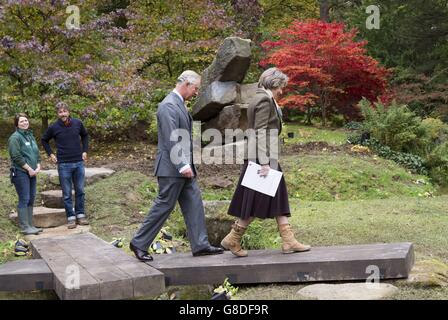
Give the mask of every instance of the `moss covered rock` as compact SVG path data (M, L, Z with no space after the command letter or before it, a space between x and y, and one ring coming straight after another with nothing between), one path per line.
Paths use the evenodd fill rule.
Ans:
M416 263L409 276L406 281L407 283L417 287L448 287L448 264L436 259L431 259L429 260L423 260Z
M219 246L221 241L227 234L230 230L231 226L235 219L235 218L227 214L227 211L231 201L225 200L222 201L203 201L204 205L206 220L207 227L209 240L212 245Z

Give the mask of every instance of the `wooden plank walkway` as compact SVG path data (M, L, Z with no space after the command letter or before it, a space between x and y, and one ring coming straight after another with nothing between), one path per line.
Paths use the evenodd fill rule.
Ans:
M165 274L167 285L220 284L227 277L232 284L258 283L308 282L331 281L345 281L366 280L372 273L368 266L376 266L381 279L387 279L406 278L414 263L414 252L412 243L395 243L391 244L375 244L344 246L316 247L308 252L289 254L283 254L278 250L251 250L248 257L238 258L227 252L221 255L194 257L189 253L166 255L156 255L154 261L147 263Z
M395 279L408 277L414 263L414 252L412 243L373 244L324 247L315 247L309 252L290 254L282 254L280 250L251 250L248 257L238 258L227 252L221 255L194 257L189 253L154 255L154 261L145 264L90 233L31 240L34 260L15 261L0 266L0 291L47 289L53 289L61 299L126 299L145 296L153 296L164 292L167 285L221 284L227 277L232 284L324 282L337 281L360 281L371 277L374 269L378 270L380 279Z
M43 259L28 259L30 260L13 261L0 265L0 291L22 291L45 290L53 290L53 274Z
M32 240L31 245L33 252L33 257L44 259L54 276L54 289L57 295L62 299L126 299L144 296L152 296L164 292L165 288L164 275L160 272L138 260L90 233L65 236Z

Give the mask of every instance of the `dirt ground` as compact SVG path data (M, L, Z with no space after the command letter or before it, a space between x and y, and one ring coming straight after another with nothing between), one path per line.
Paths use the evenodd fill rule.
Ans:
M144 142L138 142L134 143L108 144L98 145L98 147L92 146L86 166L91 167L106 167L118 171L128 170L131 171L137 171L149 176L153 175L155 157L157 150L157 146ZM351 145L334 146L323 142L310 142L312 143L287 145L283 147L281 156L319 153L323 151L339 153L346 153L354 155L357 153L351 151ZM199 179L204 179L208 177L223 178L225 179L239 175L241 166L239 164L231 165L213 165L201 164L197 166L199 174ZM10 160L0 155L0 174L7 174L9 170ZM56 169L56 165L50 161L44 152L41 152L42 164L42 169Z

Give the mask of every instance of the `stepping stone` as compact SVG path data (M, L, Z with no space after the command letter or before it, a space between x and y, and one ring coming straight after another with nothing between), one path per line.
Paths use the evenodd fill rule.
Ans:
M377 300L389 297L397 292L398 288L390 284L382 283L348 283L344 284L317 284L308 286L298 291L297 294L302 297L311 299L324 300Z
M85 168L85 180L86 184L92 184L99 180L107 177L111 175L116 172L114 170L102 167L98 168ZM48 180L47 181L55 185L60 185L59 180L58 171L54 169L50 169L52 170L42 170L41 173L47 176Z
M41 192L42 203L44 207L51 208L64 208L64 204L62 190L51 190L49 191L45 191ZM72 200L74 200L74 191L72 191Z
M30 259L28 260L23 260L8 262L4 264L0 265L0 291L21 291L44 290L53 290L53 275L45 262L40 259Z
M66 225L61 225L63 226L52 228L47 228L43 230L43 232L37 235L27 235L23 236L25 240L30 241L38 239L52 238L62 236L81 234L90 232L90 226L88 225L82 226L78 225L76 228L72 229L68 229Z
M58 209L42 207L34 207L33 214L33 222L34 226L42 228L48 228L61 226L67 224L67 219L65 209ZM14 213L9 216L11 220L18 224L18 217L17 213Z
M164 275L157 270L143 263L119 249L90 233L66 236L47 239L31 240L33 256L44 260L54 275L54 290L61 300L99 299L107 300L114 299L128 299L140 297L157 295L165 291L165 284Z

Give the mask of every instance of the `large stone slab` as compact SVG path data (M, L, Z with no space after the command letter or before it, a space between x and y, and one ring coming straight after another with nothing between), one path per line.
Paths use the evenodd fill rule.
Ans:
M251 58L251 41L248 39L244 39L236 37L230 37L225 39L219 48L215 57L212 63L202 74L202 88L207 88L208 85L215 81L235 81L239 83L243 81L249 67Z
M219 130L222 135L222 141L225 142L225 130L228 129L236 130L237 129L246 130L248 126L247 117L247 105L243 104L238 104L234 105L230 105L223 108L218 115L218 116L208 121L202 125L202 130L213 129Z
M226 106L235 103L237 99L238 95L239 88L237 83L233 81L229 82L214 81L202 92L193 108L192 115L195 120L201 120L203 121L208 120L218 115L221 110Z
M45 262L40 259L30 259L28 260L24 260L8 262L4 264L0 265L0 291L22 291L45 290L53 290L53 274Z
M311 299L324 300L378 300L386 298L398 292L398 288L390 284L382 283L347 283L345 284L317 284L308 286L296 292L299 296Z
M162 273L130 256L120 249L114 247L91 233L43 239L31 241L33 255L45 260L53 274L56 294L62 299L108 299L126 299L159 294L165 290L164 277Z
M208 145L202 149L202 156L201 161L205 164L244 164L244 154L247 147L247 141L243 140L238 141L233 143L229 143L224 145L216 145L213 143Z
M48 228L61 226L67 224L67 219L66 214L64 209L58 209L42 207L34 207L33 216L33 222L34 226L42 228ZM9 216L11 220L18 224L18 217L17 213L14 213Z
M258 88L258 83L255 83L251 84L244 84L239 87L240 91L237 99L238 103L246 104L250 103Z
M380 279L386 279L407 278L414 262L414 252L412 243L394 243L392 244L374 244L326 247L316 247L308 252L289 254L282 254L280 250L255 250L249 251L249 256L244 258L237 258L229 252L212 256L194 257L190 254L186 253L156 256L154 261L147 263L165 274L168 285L218 284L223 282L228 277L231 284L255 283L307 282L330 281L344 281L365 280L372 275L371 268L377 268Z
M116 172L114 170L102 167L97 168L93 167L94 168L85 168L85 183L90 184L94 183L101 179L105 178L111 175ZM59 180L58 171L54 169L49 170L42 170L41 172L44 177L43 183L50 183L54 185L60 185Z
M58 209L64 208L64 204L62 190L48 190L50 191L45 191L41 192L42 205L45 207L50 208L60 208ZM74 191L72 191L72 200L74 200Z

